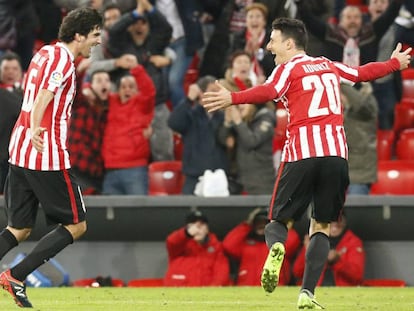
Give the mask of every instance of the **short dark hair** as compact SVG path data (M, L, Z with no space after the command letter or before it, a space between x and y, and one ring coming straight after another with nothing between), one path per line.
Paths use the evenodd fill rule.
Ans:
M210 75L206 75L206 76L201 77L197 80L197 84L200 88L202 92L205 92L207 89L208 85L215 82L218 79L215 77Z
M93 30L98 27L101 28L103 22L102 17L99 12L93 9L89 8L78 8L69 12L64 18L61 25L59 30L58 39L63 42L68 43L72 42L76 33L85 36L89 34Z
M22 67L21 59L19 55L17 53L10 51L6 51L0 58L0 65L5 60L11 61L9 60L17 60L21 67Z
M290 38L294 40L297 48L305 50L307 46L308 36L306 28L304 23L300 20L292 18L282 17L284 18L279 18L273 21L272 26L272 30L280 30L282 34L283 38L287 39Z

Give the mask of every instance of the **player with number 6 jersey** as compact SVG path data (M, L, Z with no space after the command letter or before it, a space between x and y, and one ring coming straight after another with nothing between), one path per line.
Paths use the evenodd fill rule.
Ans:
M11 139L9 151L10 153L10 163L14 165L34 170L40 170L45 171L66 169L70 168L69 155L66 147L68 123L70 118L71 106L76 90L75 75L74 56L63 43L58 42L56 45L47 45L41 48L33 57L27 72L27 77L24 88L25 90L21 113L16 123ZM40 126L46 129L43 133L44 147L43 152L38 152L30 142L31 138L30 119L31 113L35 99L40 89L46 89L55 94L53 102L48 105L44 113Z
M343 124L343 111L340 94L340 83L353 84L357 82L374 80L395 71L406 68L410 62L410 48L402 52L399 43L388 61L371 63L358 67L352 67L321 57L311 57L306 54L307 34L303 21L289 18L279 18L272 23L272 32L266 48L275 56L276 67L265 83L243 91L232 93L219 84L220 91L204 93L203 105L209 112L228 107L232 104L259 103L273 100L282 102L289 116L286 134L286 140L269 210L270 223L265 227L265 237L269 252L262 270L261 283L266 292L273 292L278 284L279 275L285 252L284 244L286 240L288 229L294 221L299 220L311 204L312 209L309 230L310 241L307 250L304 277L297 305L298 309L323 309L314 296L315 288L324 267L330 248L329 240L330 222L338 220L341 214L349 181L347 157L348 152Z
M0 286L9 293L19 307L33 308L27 296L24 281L36 269L80 237L86 232L86 210L79 185L70 168L70 162L66 144L72 103L75 95L76 80L74 61L77 56L89 57L93 46L100 45L102 18L98 11L90 8L79 8L71 11L65 16L59 29L59 43L44 46L33 57L29 66L25 86L25 90L21 112L13 130L9 145L10 159L9 171L5 185L5 208L7 216L7 226L0 233L0 260L12 249L29 237L35 225L40 204L47 224L55 227L42 237L24 259L11 268L0 273Z

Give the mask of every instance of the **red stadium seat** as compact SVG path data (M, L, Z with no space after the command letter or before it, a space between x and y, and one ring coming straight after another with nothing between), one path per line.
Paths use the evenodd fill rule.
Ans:
M182 139L180 134L174 132L173 136L174 148L174 156L175 160L177 160L181 161L182 160L183 148L183 144Z
M375 195L385 195L389 194L394 195L414 195L414 160L407 161L403 160L394 160L390 161L378 161L378 180L372 185L371 189L370 194Z
M157 161L149 164L148 169L149 191L149 195L166 195L181 194L182 187L184 180L184 176L182 173L182 161Z
M402 99L403 101L414 102L414 79L403 79L402 84Z
M401 131L398 137L398 139L396 145L396 153L397 159L404 160L414 160L414 128L410 128L412 129L406 129Z
M84 279L80 279L73 281L72 286L77 287L100 287L99 283L97 282L97 278L86 278ZM112 280L112 286L115 287L123 287L124 285L124 283L122 279L113 279L112 277L111 282Z
M404 287L406 286L406 282L404 280L396 279L366 279L368 280L364 280L362 284L363 286L376 287Z
M163 279L161 278L148 278L144 279L135 279L131 280L127 283L127 287L161 287L165 284L163 284Z
M393 130L377 130L377 151L378 161L391 160L393 152L393 147L395 138L395 134Z
M414 103L412 103L405 101L401 102L395 106L394 113L394 131L395 131L397 135L401 130L414 127Z

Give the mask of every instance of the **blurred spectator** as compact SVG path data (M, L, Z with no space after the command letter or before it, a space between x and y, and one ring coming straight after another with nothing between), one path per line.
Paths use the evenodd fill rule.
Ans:
M39 22L39 27L38 31L36 35L36 40L42 41L41 44L49 44L57 40L58 36L58 30L61 23L62 22L63 12L62 8L57 5L54 1L48 0L35 0L34 3Z
M332 3L339 1L325 0L306 0L307 7L311 14L321 22L330 23L332 20L332 18L335 14L335 10L337 10L336 3ZM325 40L316 35L311 32L308 32L308 43L306 49L307 54L315 57L326 54ZM296 18L302 19L300 9L299 12L296 12ZM334 21L337 22L338 18Z
M223 76L225 71L226 61L230 48L233 44L234 34L244 30L246 26L246 7L256 2L264 4L268 10L267 21L267 25L271 25L272 21L278 17L289 16L293 16L294 12L290 10L295 8L293 1L289 0L278 1L270 0L262 0L258 1L248 0L229 0L222 9L221 13L216 22L214 31L206 45L203 59L200 64L200 75L211 75L219 77Z
M336 222L331 222L330 227L330 249L326 264L317 285L328 286L356 286L361 285L364 276L365 262L365 253L362 240L358 237L347 227L346 219L344 215ZM303 242L303 246L295 261L293 268L293 274L297 279L300 284L304 273L305 259L306 250L309 243L309 236L306 235Z
M0 56L6 51L16 47L17 37L16 20L14 15L13 8L11 1L7 0L0 0Z
M190 85L188 91L187 96L172 112L168 121L170 128L181 135L183 142L183 154L182 163L185 176L185 181L182 192L184 194L194 194L194 190L200 176L208 169L213 170L220 168L227 172L228 167L228 162L225 150L225 146L220 144L217 139L217 133L219 126L224 122L224 112L220 111L209 113L201 106L200 101L204 92L208 91L217 90L215 83L216 78L211 76L206 76L198 79L197 83Z
M10 49L17 53L20 57L23 70L26 71L27 68L33 55L33 50L36 37L39 26L39 21L33 0L0 0L0 15L3 13L8 15L2 15L0 24L11 28L5 31L7 40L12 39L9 46L5 49ZM2 12L4 6L9 8ZM4 38L1 35L0 38ZM0 49L2 49L1 44Z
M0 88L5 88L10 91L14 93L22 99L23 97L23 91L22 87L23 77L23 71L21 63L20 58L17 53L11 52L5 52L0 59Z
M350 181L347 193L358 195L368 195L372 184L377 180L377 129L378 111L377 102L372 92L372 88L370 82L364 82L353 87L342 83L341 88L342 101L344 108L344 125L347 137L348 149L348 161Z
M241 31L234 35L234 41L230 51L242 50L246 51L252 58L252 69L254 76L253 84L262 84L271 73L275 65L274 62L274 56L267 51L266 47L270 34L270 30L266 24L266 20L268 13L267 7L263 4L259 3L253 3L245 8L246 12L246 27Z
M72 169L83 192L89 194L96 193L100 193L102 189L102 182L104 174L104 169L102 155L102 142L107 118L108 102L110 87L110 78L108 73L104 71L97 71L92 74L90 87L86 87L82 90L85 96L79 96L76 98L73 106L70 126L68 134L68 149L71 155L71 163ZM94 95L89 97L88 92Z
M414 1L405 1L403 6L400 11L398 16L395 21L397 25L397 41L402 42L414 47Z
M148 192L148 165L150 154L150 149L149 138L151 134L151 122L154 115L154 107L155 89L154 84L142 65L138 65L131 70L129 75L126 75L120 79L119 84L118 93L110 94L109 99L109 107L108 116L103 139L102 153L106 170L103 185L103 193L115 195L123 194L146 195Z
M165 50L168 46L170 42L172 33L172 28L162 14L146 0L137 0L137 5L136 9L123 15L109 30L108 50L115 57L119 57L125 54L131 54L136 56L138 61L145 69L153 81L156 89L156 100L155 115L152 124L153 133L151 137L151 153L153 161L171 160L174 158L173 151L173 137L171 129L168 127L167 122L170 112L166 104L168 97L168 84L163 73L163 68L169 64L169 58L164 56Z
M238 274L235 283L240 286L260 286L260 281L263 265L266 259L268 252L268 248L265 241L264 231L265 225L269 222L267 209L263 208L256 208L248 214L248 218L233 229L226 235L223 241L223 246L225 251L231 258L236 260L238 264ZM298 250L301 243L298 233L293 229L289 229L287 239L285 243L286 254L282 266L278 285L289 285L291 277L291 263Z
M9 166L8 161L9 155L8 151L8 147L10 139L10 136L21 109L22 98L18 96L18 95L3 88L0 88L0 193L3 193L4 184L8 171Z
M91 59L91 63L87 70L87 75L86 79L94 72L103 70L109 72L111 76L112 88L113 92L116 88L116 79L123 70L128 70L136 66L136 59L135 55L129 54L124 54L117 58L112 57L112 56L108 50L108 31L118 20L121 16L121 11L119 7L113 4L109 4L103 10L103 17L104 19L103 28L101 32L101 44L97 46L93 47L90 59Z
M203 10L202 4L203 0L190 0L184 1L180 0L153 0L157 9L163 14L172 27L172 38L169 47L175 52L176 58L171 64L168 69L168 80L170 93L170 97L173 107L177 106L185 97L184 86L184 78L188 68L196 54L197 50L204 46L204 41L200 18Z
M166 240L166 245L168 253L168 268L164 280L164 285L169 286L222 286L229 285L229 265L228 260L224 253L222 244L218 239L214 233L210 232L208 218L199 211L195 211L186 216L185 222L185 226L176 230L169 234Z
M298 3L298 13L310 32L321 40L325 41L326 46L324 55L334 61L340 61L348 65L355 66L362 65L377 60L378 48L379 41L386 32L396 17L403 0L393 0L386 11L373 22L363 24L362 15L360 9L356 6L346 6L341 12L338 24L332 24L324 21L313 14L309 7L308 1L300 0Z
M229 173L230 190L232 194L237 194L244 191L250 194L267 194L273 191L275 176L272 154L272 144L274 133L274 128L276 123L275 112L265 104L261 105L252 105L246 104L244 105L232 106L225 110L225 120L219 130L219 141L227 146L231 167ZM251 59L248 53L244 51L235 51L230 57L230 64L225 75L225 79L220 80L221 84L229 90L232 91L244 90L252 86L250 78Z
M378 128L386 130L393 128L394 120L394 113L395 105L400 101L402 94L402 89L401 72L399 71L394 73L373 81L371 83L373 88L373 92L378 104ZM377 61L384 61L388 59L392 52L396 44L396 30L397 26L393 22L379 42L379 45ZM389 0L370 0L368 7L369 17L371 22L377 20L385 11L389 5Z

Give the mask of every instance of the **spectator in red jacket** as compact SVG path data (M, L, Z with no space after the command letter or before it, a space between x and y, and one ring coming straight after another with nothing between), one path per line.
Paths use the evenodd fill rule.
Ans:
M319 280L317 285L328 286L356 286L361 284L364 276L365 258L365 254L362 240L355 235L351 230L347 228L345 216L344 215L336 222L331 222L330 233L329 237L331 249L328 256L327 262ZM305 236L303 247L298 255L293 267L293 273L300 283L304 273L305 257L306 249L309 242L309 237Z
M268 248L265 241L264 232L265 225L268 223L268 211L263 208L256 208L251 212L246 220L237 226L227 234L223 241L224 250L229 256L237 261L239 265L237 279L235 283L240 286L260 286L260 278L262 271L264 261L265 262L268 252ZM279 285L289 285L291 277L291 263L301 243L299 236L294 229L289 229L285 247L286 251L285 258L283 262L279 279Z
M167 238L166 243L169 261L167 271L164 280L164 285L169 286L222 286L229 285L229 264L221 243L217 238L215 234L210 232L207 217L199 211L195 211L186 216L186 226L172 232Z
M151 124L154 115L155 97L155 88L152 80L142 65L138 65L130 70L130 74L122 77L119 82L118 93L110 94L109 101L109 108L106 126L104 134L102 154L106 171L103 183L103 193L106 194L118 195L122 194L129 195L146 195L148 192L148 164L150 156L150 146L149 139L152 131Z

